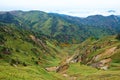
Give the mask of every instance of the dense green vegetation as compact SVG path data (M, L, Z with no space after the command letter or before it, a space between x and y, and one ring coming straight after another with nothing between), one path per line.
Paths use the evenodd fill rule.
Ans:
M119 28L120 22L120 18L116 16L113 15L109 16L102 16L100 15L90 16L86 18L71 17L71 16L64 15L52 13L47 13L40 11L25 11L27 12L21 11L13 11L9 12L1 12L0 15L0 22L5 23L13 24L17 25L17 27L21 28L34 30L39 32L39 31L46 35L56 39L61 42L72 43L77 43L83 41L89 37L93 36L97 38L100 38L104 36L111 35L118 33L120 30L120 26Z
M111 15L106 17L99 15L94 16L90 16L86 18L71 17L71 16L57 14L51 13L47 13L39 11L31 11L27 12L19 11L13 11L9 12L0 12L0 80L114 80L119 80L120 68L120 34L119 36L120 27L119 29L120 21L119 17ZM81 58L81 60L77 62L71 61L68 65L67 63L68 68L65 68L63 72L59 72L53 71L54 72L49 72L46 68L50 67L59 66L63 63L73 55L76 54L77 51L78 56L74 58L80 60ZM112 59L108 68L108 70L102 70L98 68L93 68L92 64L97 63L105 59ZM112 36L108 36L108 35L112 35Z

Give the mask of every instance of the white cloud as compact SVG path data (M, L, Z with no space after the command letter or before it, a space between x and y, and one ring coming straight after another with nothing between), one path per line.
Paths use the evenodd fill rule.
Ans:
M105 12L109 10L119 10L120 6L120 1L118 0L0 0L0 10L40 10L50 12L58 12L68 14L75 16L78 15L76 16L80 15L78 16L84 16L90 14L98 14L96 13L105 14L109 14Z
M60 14L65 14L73 16L84 17L86 17L92 15L102 15L106 16L111 15L120 15L120 10L116 10L115 12L110 12L112 13L108 12L108 10L80 10L76 11L52 11L56 13L57 12L62 13Z

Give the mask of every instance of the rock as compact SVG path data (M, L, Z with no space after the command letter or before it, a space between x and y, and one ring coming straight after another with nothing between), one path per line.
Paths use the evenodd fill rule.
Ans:
M12 64L12 66L17 67L17 65L16 64Z
M64 77L70 77L66 74L63 74Z
M60 66L56 69L56 72L62 72L68 69L69 68L69 64L65 64Z
M109 49L108 49L102 53L98 55L94 58L94 62L96 62L106 58L106 57L110 57L110 56L114 55L115 51L117 48L118 47L113 47Z
M106 59L105 59L95 63L91 64L91 66L98 69L107 70L109 68L110 64L110 62L113 60L110 58Z
M55 67L51 67L45 68L47 71L51 72L52 71L56 71L58 67L56 65Z

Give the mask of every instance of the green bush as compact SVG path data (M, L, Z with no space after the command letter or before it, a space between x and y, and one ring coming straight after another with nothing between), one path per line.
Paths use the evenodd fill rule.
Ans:
M0 35L0 43L4 43L5 40L3 35L1 33Z
M118 35L117 33L116 39L120 40L120 32Z

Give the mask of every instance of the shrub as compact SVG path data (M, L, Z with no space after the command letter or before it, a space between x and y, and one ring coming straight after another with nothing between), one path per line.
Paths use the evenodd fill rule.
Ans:
M120 32L118 35L117 33L116 39L120 40Z
M27 66L28 65L24 62L23 61L23 66Z
M10 64L12 65L16 64L14 65L17 65L21 63L18 59L11 59Z
M10 49L8 48L3 48L2 50L3 54L11 54Z
M20 50L18 49L16 49L16 52L20 52Z
M0 42L1 44L4 43L5 40L3 35L1 33L0 36Z

